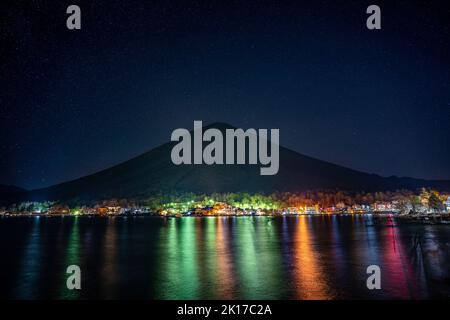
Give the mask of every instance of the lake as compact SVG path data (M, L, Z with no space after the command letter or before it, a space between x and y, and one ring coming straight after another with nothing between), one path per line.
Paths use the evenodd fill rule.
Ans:
M450 298L450 225L428 225L401 219L382 218L371 215L323 215L319 216L262 217L185 217L181 218L137 217L0 217L0 298L7 299L413 299ZM66 286L66 267L76 264L81 268L81 290L69 290ZM369 290L366 285L369 265L378 265L381 271L381 290Z

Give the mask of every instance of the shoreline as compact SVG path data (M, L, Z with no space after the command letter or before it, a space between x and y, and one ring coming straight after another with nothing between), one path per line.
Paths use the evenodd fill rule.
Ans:
M375 218L391 219L393 218L405 221L409 221L418 222L424 224L450 224L450 213L445 213L422 215L418 214L414 215L401 214L389 212L365 212L363 213L317 213L287 214L246 215L169 215L147 214L131 214L127 215L121 214L105 214L101 215L97 214L80 214L78 215L57 213L55 214L0 214L0 218L66 218L72 218L76 217L87 218L108 218L149 217L169 219L186 218L213 218L223 217L230 218L253 217L269 217L273 218L292 217L298 217L302 216L313 217L340 216L344 217L355 216L371 216Z

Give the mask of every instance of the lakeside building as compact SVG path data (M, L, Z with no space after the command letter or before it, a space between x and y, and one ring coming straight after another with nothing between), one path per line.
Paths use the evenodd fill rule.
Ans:
M314 205L316 206L309 206L305 207L305 213L308 214L320 214L320 212L319 205Z
M70 210L68 206L67 205L59 204L55 204L51 206L48 211L49 214L66 214L70 213Z
M399 191L386 194L368 195L337 193L326 194L321 193L301 195L291 194L274 194L270 195L252 194L230 194L200 195L156 196L152 198L139 200L115 199L103 200L96 203L69 205L59 202L24 202L11 205L0 210L0 215L99 215L103 216L118 215L139 215L148 214L166 216L211 216L290 215L345 214L377 213L420 214L437 214L450 213L450 195L446 193L439 193L435 191L422 191L421 195L403 191Z

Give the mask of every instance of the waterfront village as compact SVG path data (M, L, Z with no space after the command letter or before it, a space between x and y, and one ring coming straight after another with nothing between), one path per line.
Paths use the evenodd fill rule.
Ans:
M114 215L156 215L170 217L195 216L205 216L288 215L350 214L363 214L367 213L378 214L393 214L414 217L439 217L448 221L450 217L450 194L432 190L422 189L417 192L403 190L392 192L358 193L352 193L340 191L319 191L299 193L276 193L268 195L259 194L233 193L205 195L192 194L170 195L158 195L140 200L113 199L98 201L87 201L83 203L79 199L66 202L56 201L45 201L41 202L31 201L18 203L7 206L0 207L0 216L46 215L50 216L71 215L107 216Z

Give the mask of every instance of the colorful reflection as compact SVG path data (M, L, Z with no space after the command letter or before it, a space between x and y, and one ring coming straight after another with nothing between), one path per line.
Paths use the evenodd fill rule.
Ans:
M217 298L227 299L231 299L235 298L236 286L236 280L234 274L233 257L232 257L230 237L228 228L229 218L223 217L212 218L217 222L217 231L215 235L215 249L217 261L217 274L218 278L217 285L218 292L217 293Z
M158 271L159 275L157 279L158 293L158 298L165 299L199 299L199 288L200 284L199 277L199 266L197 258L198 252L197 250L195 222L196 218L185 217L178 219L170 219L167 223L167 228L161 230L162 234L162 239L166 239L167 243L162 243L158 250L162 250L161 265Z
M66 246L65 253L65 257L62 271L64 276L61 282L60 299L77 299L81 291L76 289L70 290L67 287L66 281L70 274L66 274L67 267L71 265L76 265L80 267L82 274L82 280L83 278L83 270L82 265L80 259L80 251L81 245L79 231L79 217L74 217L70 230L69 238ZM81 284L83 288L83 280Z
M200 287L199 292L201 299L210 299L214 297L218 282L219 275L217 273L217 252L215 248L216 223L215 222L216 218L211 217L207 217L203 219L195 218L196 228L196 244L198 248L198 264L199 274L203 275L204 280L199 283Z
M381 256L383 274L390 276L385 278L382 283L384 290L388 292L391 297L398 299L414 299L421 298L423 289L420 289L420 277L416 277L423 272L423 266L419 265L415 270L411 264L414 259L411 258L417 257L417 249L414 244L408 253L401 238L400 230L393 219L389 218L382 233L383 249L383 253Z
M255 244L255 226L252 218L242 217L244 218L234 218L234 232L235 236L234 240L236 267L236 271L238 279L239 291L240 296L249 299L255 299L258 295L257 291L260 283L258 277L259 272L255 271L259 269Z
M38 284L39 280L39 275L41 271L42 259L40 225L40 217L34 217L32 221L32 228L24 249L24 253L22 258L20 270L16 288L16 297L19 299L33 299L39 294L39 288Z
M301 216L297 220L297 229L294 238L295 253L294 262L295 262L294 271L295 282L296 298L301 299L318 299L322 300L331 298L329 291L326 275L319 259L319 248L315 247L313 233L310 227L309 217Z
M101 287L102 297L109 299L117 296L118 273L117 266L118 251L117 248L117 240L116 223L114 218L109 218L107 224L106 229L104 234L104 238L102 250L103 256L103 262L101 270Z
M77 217L66 219L30 220L29 228L19 228L20 224L2 225L2 231L14 234L26 229L26 236L15 236L18 246L7 267L0 265L0 271L7 271L13 280L7 289L1 288L3 294L10 292L14 298L29 299L97 299L138 298L161 299L397 299L442 298L447 297L450 287L446 281L450 276L450 254L448 250L450 234L445 226L439 226L404 223L399 225L394 218L363 216L338 216L322 217L301 216L297 217L221 217L143 218L138 221L118 217L105 220ZM73 263L82 267L82 290L67 290L65 269ZM368 290L366 267L373 264L380 265L382 290Z
M278 299L285 296L284 279L285 277L283 273L281 251L277 232L272 219L267 219L263 217L246 217L244 218L235 218L235 222L233 232L235 236L234 249L235 247L235 259L237 279L239 287L239 293L238 297L242 299ZM277 291L272 289L277 287Z

